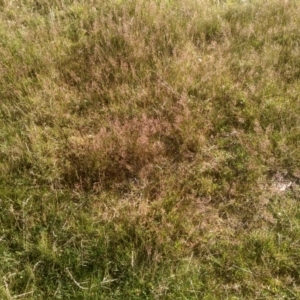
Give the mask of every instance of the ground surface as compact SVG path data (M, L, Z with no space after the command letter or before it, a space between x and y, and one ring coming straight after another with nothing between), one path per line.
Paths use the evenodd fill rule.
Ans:
M300 135L300 47L300 4L296 1L144 1L140 0L112 1L9 1L1 0L0 8L0 298L4 300L23 299L300 299L300 195L299 191Z

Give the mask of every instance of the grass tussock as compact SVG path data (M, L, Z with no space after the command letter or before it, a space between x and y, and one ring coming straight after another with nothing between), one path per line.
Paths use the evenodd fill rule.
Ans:
M191 1L83 1L4 1L0 2L0 170L1 236L0 299L6 299L298 299L300 295L300 273L299 140L300 136L299 71L300 6L297 1Z

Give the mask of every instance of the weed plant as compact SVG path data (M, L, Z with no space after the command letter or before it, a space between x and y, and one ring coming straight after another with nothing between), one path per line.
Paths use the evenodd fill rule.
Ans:
M0 0L0 298L4 300L23 299L300 299L300 293L300 150L300 68L300 4L296 1L269 0L265 1L145 0L78 0L70 1Z

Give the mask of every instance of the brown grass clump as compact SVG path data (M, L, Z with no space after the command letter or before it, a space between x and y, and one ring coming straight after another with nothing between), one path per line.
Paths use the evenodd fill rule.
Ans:
M147 168L149 171L155 166L160 164L166 154L166 147L159 136L164 132L168 132L168 124L164 124L152 118L143 117L140 121L136 117L121 124L119 120L111 121L108 126L101 129L97 134L78 137L74 136L70 138L69 147L73 150L68 152L69 168L66 170L68 174L67 181L78 181L82 186L82 188L89 188L103 185L104 187L117 185L121 185L128 186L132 180L146 180L149 174L145 174Z

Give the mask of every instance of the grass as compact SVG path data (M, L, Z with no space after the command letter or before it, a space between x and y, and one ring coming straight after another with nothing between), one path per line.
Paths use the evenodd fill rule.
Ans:
M300 299L300 206L299 201L300 157L299 46L300 6L297 1L206 1L202 0L174 1L73 1L1 1L0 20L0 229L0 299L28 299ZM290 183L290 188L283 190L277 189L281 179Z

